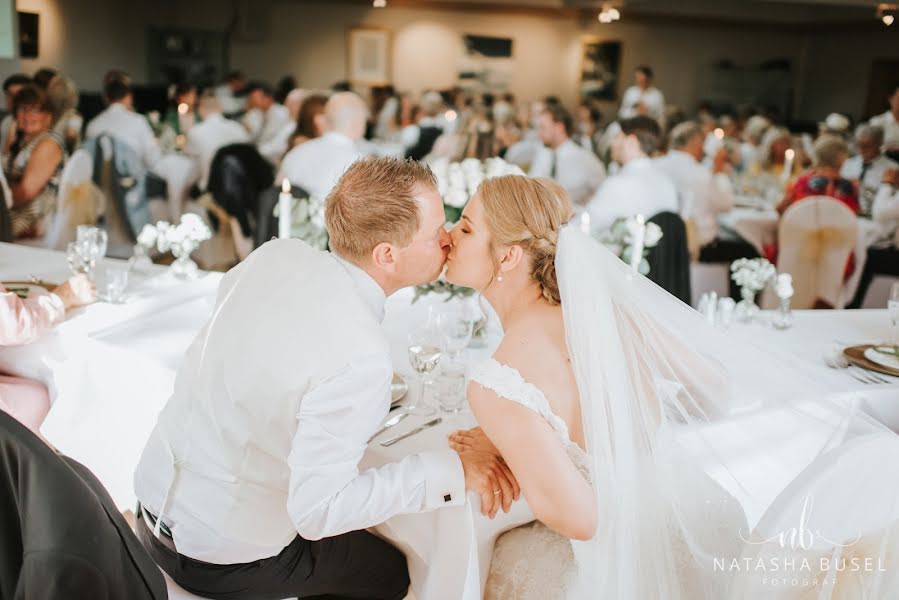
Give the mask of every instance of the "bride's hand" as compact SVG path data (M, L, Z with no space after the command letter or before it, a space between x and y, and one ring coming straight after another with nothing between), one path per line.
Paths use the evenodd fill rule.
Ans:
M468 430L460 430L452 432L449 436L449 443L450 447L458 452L469 450L473 450L487 453L502 458L501 454L479 426Z

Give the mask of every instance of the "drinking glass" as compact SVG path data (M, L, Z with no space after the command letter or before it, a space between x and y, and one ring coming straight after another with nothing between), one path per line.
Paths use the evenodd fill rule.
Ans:
M442 362L440 372L435 379L434 394L438 405L443 412L452 414L462 412L466 394L466 365L461 362Z
M108 244L108 235L105 230L97 227L86 225L81 225L76 228L76 241L89 243L97 255L97 259L105 257Z
M128 268L125 266L117 265L104 268L103 272L104 280L101 288L104 293L103 299L110 303L117 304L121 304L125 302L125 293L127 289L128 281Z
M892 323L892 343L899 346L899 281L892 284L888 302L888 310Z
M86 274L87 270L81 249L82 244L78 242L71 242L67 244L67 250L66 255L69 268L73 275Z
M436 321L441 335L441 346L450 360L458 360L459 356L468 346L471 341L474 323L470 313L460 308L442 310L438 313Z
M436 368L440 360L441 354L440 338L439 333L432 328L426 327L414 330L408 337L408 353L410 365L417 374L417 388L418 394L412 397L412 404L404 406L407 413L418 415L429 415L435 413L434 409L428 407L424 401L425 385L425 376Z

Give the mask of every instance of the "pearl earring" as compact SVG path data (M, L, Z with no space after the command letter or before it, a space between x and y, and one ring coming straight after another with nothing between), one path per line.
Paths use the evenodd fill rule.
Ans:
M503 280L503 276L498 274L497 281L501 283Z

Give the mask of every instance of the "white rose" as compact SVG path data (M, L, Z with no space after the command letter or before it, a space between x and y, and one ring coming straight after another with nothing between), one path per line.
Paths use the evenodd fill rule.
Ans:
M150 248L156 243L157 235L156 227L150 224L145 224L137 238L138 244L146 248Z
M663 236L663 233L660 227L654 223L648 223L646 227L644 242L644 247L648 248L655 247Z
M450 206L456 208L462 208L467 204L469 197L464 189L453 189L445 198L445 203Z

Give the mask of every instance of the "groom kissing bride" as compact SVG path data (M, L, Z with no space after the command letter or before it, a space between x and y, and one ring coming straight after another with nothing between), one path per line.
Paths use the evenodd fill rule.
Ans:
M327 198L325 216L332 253L317 251L298 240L269 241L223 277L210 319L188 350L171 395L147 443L135 475L140 539L163 570L189 592L215 599L347 598L402 599L410 583L404 555L366 530L396 515L462 505L472 491L489 518L524 495L537 522L505 532L496 542L484 591L486 600L590 599L697 600L768 597L751 587L758 582L715 571L712 559L786 550L743 545L749 529L743 506L728 490L738 490L757 510L780 506L746 466L748 450L730 444L732 424L763 464L774 464L796 431L821 433L793 462L797 471L817 465L817 456L867 434L886 435L882 427L825 399L830 381L768 347L762 352L737 331L721 332L570 223L573 210L566 192L553 181L513 175L483 180L452 232L445 229L443 205L432 172L418 162L381 158L359 160L344 173ZM358 470L367 442L388 412L393 369L388 344L381 327L386 297L400 289L435 279L445 267L448 281L475 289L494 307L504 334L494 356L469 371L468 401L480 427L451 435L447 450L417 454L375 470ZM899 580L842 574L847 583L830 598L899 597ZM899 527L867 532L870 545L899 556ZM794 428L781 428L767 415L789 408ZM779 599L811 597L801 588L780 591Z

